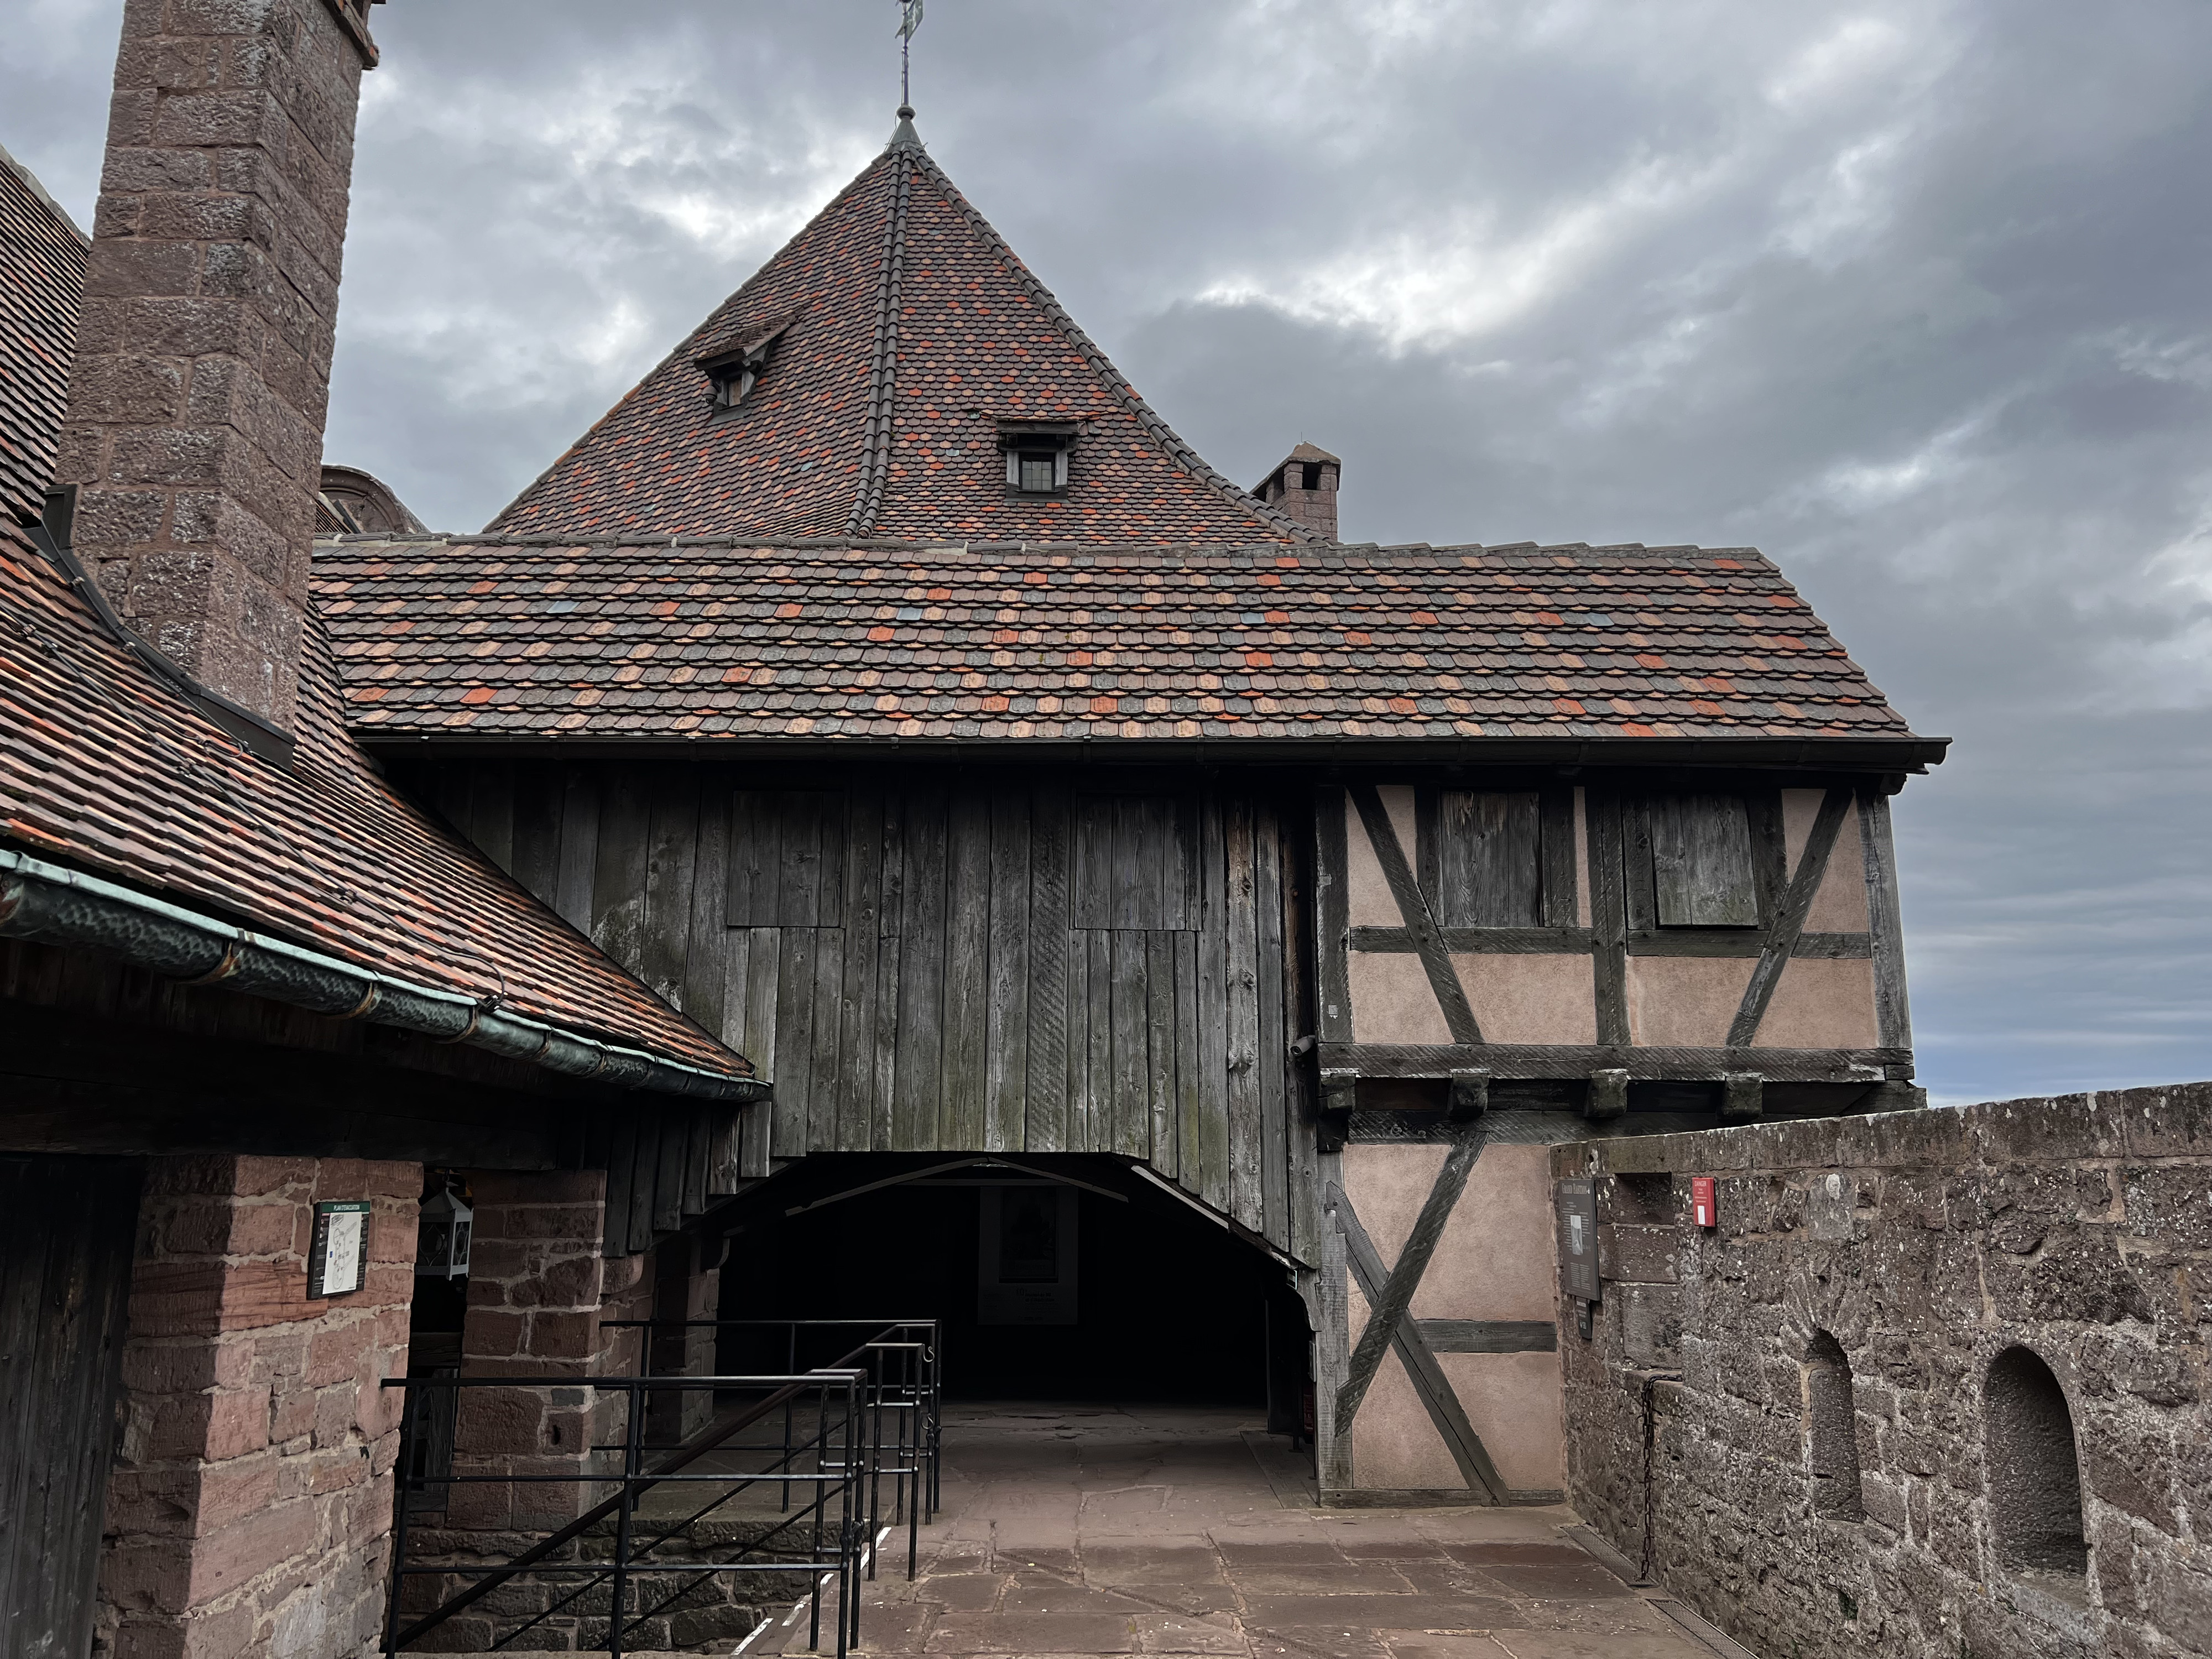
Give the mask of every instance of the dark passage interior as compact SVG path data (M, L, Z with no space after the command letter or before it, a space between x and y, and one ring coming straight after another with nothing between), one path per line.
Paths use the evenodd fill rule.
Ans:
M943 1321L945 1391L957 1399L1200 1403L1267 1408L1272 1425L1288 1431L1300 1410L1308 1346L1305 1313L1283 1264L1134 1173L1124 1161L1098 1155L1026 1156L1018 1164L939 1155L818 1155L757 1190L740 1209L722 1275L721 1318L936 1317ZM769 1337L726 1333L717 1366L726 1372L783 1366L782 1333ZM830 1355L799 1352L802 1364Z

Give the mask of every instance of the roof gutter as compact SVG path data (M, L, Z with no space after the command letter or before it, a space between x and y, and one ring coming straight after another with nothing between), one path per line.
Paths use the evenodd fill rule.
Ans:
M1132 738L1088 735L1057 739L868 737L811 738L760 735L517 732L453 735L446 731L356 724L349 731L356 746L378 756L497 755L503 758L697 758L708 752L757 761L952 757L970 764L1122 762L1151 765L1285 765L1350 771L1401 767L1582 769L1712 768L1740 770L1917 773L1942 762L1952 739L1919 737L1701 737L1671 738L1548 737L1453 738Z
M275 939L231 926L92 876L0 848L0 936L111 951L135 965L189 985L215 984L340 1019L361 1019L448 1042L462 1043L606 1086L700 1099L744 1103L770 1097L768 1081L722 1074L604 1042L445 990L414 984Z

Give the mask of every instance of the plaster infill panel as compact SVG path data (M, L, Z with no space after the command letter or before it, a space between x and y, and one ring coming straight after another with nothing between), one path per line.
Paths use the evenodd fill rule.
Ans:
M1350 956L1347 976L1351 993L1353 1040L1359 1043L1438 1045L1451 1043L1452 1036L1419 957L1411 952L1354 952Z
M1870 926L1863 849L1856 810L1845 813L1824 878L1804 923L1807 931L1820 933L1867 933ZM1782 791L1784 831L1790 871L1794 877L1819 811L1824 791L1792 789Z
M1756 963L1752 957L1658 957L1630 956L1626 962L1626 990L1632 1042L1638 1046L1723 1048Z
M1388 1271L1395 1264L1449 1151L1443 1143L1363 1143L1346 1146L1341 1156L1345 1194ZM1368 1309L1355 1281L1351 1291L1351 1324L1363 1327ZM1471 1191L1483 1174L1483 1164L1498 1148L1485 1147L1468 1182ZM1416 1317L1432 1316L1419 1290L1413 1305ZM1439 1256L1455 1243L1449 1223L1437 1250ZM1436 1257L1431 1257L1431 1273L1437 1270Z
M1394 1351L1385 1354L1352 1424L1352 1481L1356 1488L1400 1490L1465 1489L1466 1481Z
M1480 1152L1410 1306L1414 1318L1551 1320L1555 1316L1553 1239L1547 1146L1491 1144ZM1394 1267L1449 1150L1442 1144L1359 1144L1343 1153L1346 1194L1387 1267ZM1364 1322L1364 1304L1354 1286L1353 1320Z
M1486 1042L1495 1043L1589 1045L1596 1042L1593 960L1587 955L1454 955L1452 962Z
M1590 927L1592 915L1589 878L1591 866L1586 789L1577 786L1573 791L1573 817L1575 837L1575 866L1577 886L1577 926Z
M1402 927L1405 921L1385 878L1356 803L1347 790L1344 799L1347 859L1346 885L1348 921L1351 926ZM1393 824L1409 869L1416 867L1417 819L1413 789L1408 786L1382 786L1376 792Z
M1496 1354L1442 1354L1437 1360L1458 1397L1472 1426L1509 1487L1523 1490L1561 1490L1565 1484L1561 1374L1558 1353L1547 1352Z
M1793 959L1784 966L1754 1041L1754 1047L1799 1048L1869 1048L1879 1045L1873 964L1869 959Z

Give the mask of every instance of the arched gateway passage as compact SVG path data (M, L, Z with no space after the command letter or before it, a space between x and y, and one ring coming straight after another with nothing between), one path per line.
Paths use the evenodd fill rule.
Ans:
M1103 1155L846 1154L815 1156L764 1185L733 1211L720 1305L724 1320L921 1315L942 1322L944 1389L952 1401L1167 1404L1215 1408L1228 1434L1244 1423L1304 1439L1310 1329L1287 1258L1175 1192L1131 1161ZM782 1330L729 1327L717 1363L732 1370L788 1360Z

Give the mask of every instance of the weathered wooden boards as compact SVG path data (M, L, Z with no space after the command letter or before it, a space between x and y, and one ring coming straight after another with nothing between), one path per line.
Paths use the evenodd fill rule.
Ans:
M809 778L805 787L763 787L720 763L455 764L438 769L428 793L458 829L504 849L512 872L659 993L750 1058L775 1084L775 1106L750 1112L735 1155L746 1176L767 1175L775 1159L821 1151L1106 1152L1140 1159L1291 1255L1310 1252L1316 1233L1310 1085L1287 1052L1313 1025L1304 1008L1313 946L1285 891L1307 837L1305 804L1231 790L1100 788L1082 777L922 773Z

